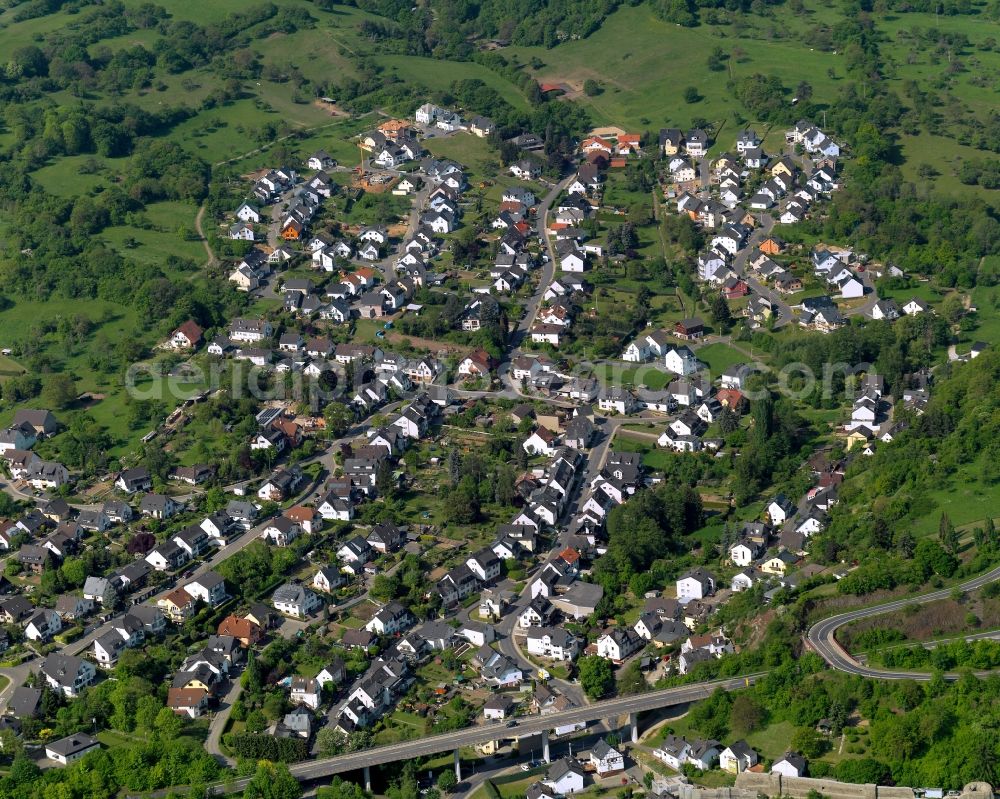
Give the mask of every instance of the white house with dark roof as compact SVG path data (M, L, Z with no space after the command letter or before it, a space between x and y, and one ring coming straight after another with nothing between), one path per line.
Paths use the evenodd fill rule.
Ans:
M85 733L77 733L61 739L47 743L45 747L45 754L48 759L65 766L82 758L90 752L100 749L100 744L97 739Z
M722 770L736 774L744 772L758 763L759 757L756 751L744 740L740 740L731 744L723 750L719 756L719 765Z
M41 671L48 684L54 689L69 697L75 697L86 687L93 683L96 677L96 669L91 663L78 657L66 655L59 652L54 652L46 657L41 666Z
M592 747L589 756L589 764L600 778L624 771L625 766L623 754L608 743L606 739L601 738Z
M715 593L716 583L714 576L699 566L683 574L676 582L676 593L678 601L684 602L694 599L700 600Z

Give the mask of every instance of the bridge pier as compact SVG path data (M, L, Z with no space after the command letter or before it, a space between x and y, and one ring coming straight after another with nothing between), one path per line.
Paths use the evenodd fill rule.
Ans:
M462 778L461 770L460 753L459 749L457 747L454 751L454 765L455 775L458 782L461 782Z
M631 740L633 744L638 743L639 739L638 718L638 714L635 712L630 712L628 718L628 722L631 733Z
M550 763L549 729L546 729L541 732L543 762Z
M363 769L363 775L364 787L366 792L371 793L372 789L370 769L367 765Z

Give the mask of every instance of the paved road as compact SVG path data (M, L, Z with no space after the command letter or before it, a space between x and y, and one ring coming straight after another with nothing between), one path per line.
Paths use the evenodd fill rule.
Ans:
M226 755L221 751L220 742L234 703L239 699L242 689L238 674L232 681L229 691L220 701L219 708L214 714L211 720L208 735L204 745L207 752L212 755L224 765L231 767L236 766L236 761Z
M561 520L573 518L590 493L589 486L604 466L610 446L619 426L630 421L629 417L615 417L603 420L598 429L599 438L587 455L587 462L572 490L572 497L566 506ZM531 601L531 581L527 581L521 593L512 603L504 617L496 626L499 650L513 660L528 674L533 674L538 669L525 655L515 637L518 618ZM554 678L550 682L578 706L586 705L588 700L578 684ZM565 526L559 528L552 548L545 559L555 556L569 545L569 528Z
M413 195L412 203L407 219L407 228L400 245L375 265L382 273L382 278L386 285L397 278L396 263L399 257L404 254L403 245L412 238L420 225L420 218L424 211L427 200L430 194L439 187L424 175L423 179L425 185Z
M764 240L774 228L775 220L770 214L765 213L760 216L761 223L753 232L747 241L747 245L737 253L733 261L732 268L747 284L756 294L769 300L778 314L773 328L779 328L793 322L793 315L790 307L782 296L767 285L761 283L746 268L746 262L752 248Z
M525 304L524 315L511 335L509 343L511 348L507 356L508 360L515 358L517 349L533 324L544 294L554 279L557 264L554 246L551 239L546 233L548 213L557 198L575 178L575 171L553 186L541 201L536 210L536 234L546 247L549 258L548 262L542 264L538 284L535 291Z
M587 706L545 716L540 716L522 720L515 729L509 729L500 724L471 728L373 748L363 751L290 765L290 773L301 781L315 780L350 771L427 756L460 748L474 746L500 738L537 734L555 727L583 721L589 722L608 720L618 716L658 709L675 704L683 704L708 697L718 688L730 691L740 690L760 679L761 673L730 679L712 681L662 690L639 695L606 700ZM248 777L228 784L229 789L242 790L249 781ZM212 794L221 794L227 789L227 785L217 785L210 788Z
M806 636L807 643L815 651L834 669L876 679L911 679L923 681L930 680L932 675L928 673L884 670L861 664L841 647L836 640L836 633L838 629L851 622L874 616L901 611L908 606L927 603L948 598L955 589L951 587L915 597L898 600L889 603L847 612L821 621L812 626ZM1000 566L958 586L962 591L973 591L1000 579ZM958 675L950 674L946 678L955 679Z
M0 693L0 710L5 709L11 697L14 690L18 687L22 686L32 671L39 671L41 664L41 659L36 655L14 667L9 668L5 668L0 671L9 681Z

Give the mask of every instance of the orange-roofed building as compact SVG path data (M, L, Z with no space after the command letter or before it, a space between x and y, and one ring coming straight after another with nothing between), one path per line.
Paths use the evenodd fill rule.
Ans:
M298 524L305 533L312 533L318 530L322 525L322 518L315 508L300 505L291 508L285 512L285 516Z
M158 601L156 605L173 621L179 623L183 622L193 614L195 609L195 599L183 588L177 588Z
M200 688L170 688L168 692L167 705L175 714L187 716L192 719L200 717L208 705L209 692Z
M622 134L617 138L616 150L619 155L624 156L641 153L641 138L640 134Z
M233 615L228 615L218 626L218 635L228 635L237 639L245 647L249 647L262 641L264 637L264 629L255 622Z
M613 147L611 142L601 137L591 137L582 141L581 148L584 153L588 153L598 151L610 156L613 151Z
M734 411L738 411L742 409L745 402L744 396L739 390L733 389L722 389L717 393L716 397L721 405Z
M281 238L287 241L300 239L304 231L304 226L296 220L289 220L281 232Z
M278 419L272 422L272 427L282 433L288 441L288 444L294 447L300 444L302 440L302 435L300 426L293 421Z
M174 348L181 349L192 349L198 345L202 340L203 334L203 330L197 323L192 320L188 320L180 325L173 333L171 337L171 344Z
M377 130L388 138L395 140L406 135L411 130L411 125L406 120L396 119L391 119L378 125Z

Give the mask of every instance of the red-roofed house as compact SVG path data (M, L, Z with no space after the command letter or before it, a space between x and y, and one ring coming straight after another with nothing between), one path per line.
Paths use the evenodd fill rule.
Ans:
M322 526L323 522L321 516L315 508L300 505L291 508L286 511L284 515L299 525L303 531L310 534L319 530Z
M182 324L172 333L170 341L171 346L176 349L193 349L202 341L203 331L198 324L192 320L188 320Z
M607 140L600 137L592 137L582 141L581 148L584 153L599 152L603 152L606 156L610 156L613 151L613 144Z
M737 299L749 295L749 287L742 279L736 279L734 283L724 286L722 293L726 299Z
M734 411L739 411L743 408L745 401L743 394L739 390L726 388L728 389L722 389L717 393L716 398L722 406L726 407Z
M632 154L639 154L641 150L640 140L641 138L640 134L623 134L618 137L616 150L619 155L626 156Z
M462 376L480 376L489 374L495 365L494 359L482 349L476 349L465 358L458 366L458 374Z

